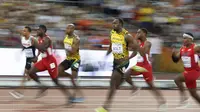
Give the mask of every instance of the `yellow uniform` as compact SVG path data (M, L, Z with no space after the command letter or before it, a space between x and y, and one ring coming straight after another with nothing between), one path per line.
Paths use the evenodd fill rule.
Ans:
M67 34L66 36L63 42L64 42L65 49L71 49L72 47L73 41L75 37L69 38L69 37ZM75 54L73 54L67 53L66 59L69 60L80 60L79 50L79 48Z
M80 65L80 61L79 48L76 52L76 53L73 54L67 53L66 52L67 56L66 54L66 59L62 62L61 63L61 64L64 68L66 70L70 68L73 70L71 71L78 71ZM64 45L65 49L71 50L72 48L73 43L75 37L69 38L69 37L67 34L66 36L63 42L64 42Z
M128 31L124 29L122 29L122 32L118 33L116 31L112 30L111 33L111 38L112 48L112 52L115 60L116 59L121 59L129 56L129 54L127 44L125 39L125 35L129 34L128 33Z

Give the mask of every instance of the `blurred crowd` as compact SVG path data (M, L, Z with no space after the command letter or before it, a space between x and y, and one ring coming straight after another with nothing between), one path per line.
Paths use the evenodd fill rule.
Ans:
M112 24L111 24L114 17L119 17L124 19L125 23L125 28L134 36L137 29L141 27L147 28L149 32L150 32L148 36L154 38L159 38L167 42L172 42L170 43L181 41L182 33L185 32L192 32L194 35L196 40L200 39L200 4L199 0L0 0L0 47L20 47L20 35L16 31L22 28L27 25L32 27L33 31L33 35L35 35L35 30L39 24L44 24L47 26L48 30L47 34L53 39L56 48L62 48L63 46L62 41L65 35L66 24L70 23L74 23L76 26L76 33L80 36L81 40L81 49L106 49L101 45L108 45L109 41L108 36L111 29Z

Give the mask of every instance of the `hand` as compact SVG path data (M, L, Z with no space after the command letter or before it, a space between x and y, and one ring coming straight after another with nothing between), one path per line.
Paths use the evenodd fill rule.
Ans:
M32 62L36 63L38 59L39 58L35 57L32 59Z

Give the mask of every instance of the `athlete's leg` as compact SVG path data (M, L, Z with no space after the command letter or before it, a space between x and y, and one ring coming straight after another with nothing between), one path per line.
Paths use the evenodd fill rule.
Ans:
M40 80L39 79L38 75L35 73L40 72L46 70L47 70L47 68L44 64L43 60L40 60L40 61L34 64L34 67L33 65L29 71L29 77L39 84L41 90L39 92L36 96L36 98L42 97L44 92L48 89L48 87L42 84Z
M112 99L115 93L117 88L119 88L119 87L121 83L122 75L124 75L116 70L114 70L111 77L110 86L109 91L107 95L107 98L105 102L103 107L107 110L109 109L107 108L109 108L112 101Z
M181 75L177 76L174 80L175 83L179 89L180 94L181 98L181 102L183 102L187 100L188 98L186 95L185 89L183 83L184 81L185 83L185 79L184 75Z
M68 60L65 59L63 62L62 61L58 67L58 74L59 78L61 76L67 77L71 77L71 74L70 74L64 71L70 68L70 65L68 64L70 64Z
M134 93L140 89L136 86L135 85L132 80L131 75L138 75L139 73L134 71L133 69L128 69L125 73L125 81L129 84L130 84L132 89L132 93Z
M48 71L51 77L53 82L60 88L61 92L64 92L62 93L66 96L67 100L67 104L71 104L71 99L73 99L72 94L67 90L63 84L62 85L58 79L58 66L55 58L52 58L51 63L48 64L51 66L48 67ZM63 70L64 72L64 68L63 66Z
M80 64L80 60L78 60L76 61L75 59L71 65L72 74L70 78L71 78L71 81L75 89L75 91L74 95L78 95L77 94L81 95L81 97L83 97L83 94L79 87L78 88L77 80L74 80L78 78L78 73ZM80 100L77 102L82 102L82 100L85 100L83 98L79 98L76 100Z
M59 87L61 91L66 97L67 101L67 105L69 105L73 102L70 100L73 100L73 97L71 93L65 88L67 87L60 83L61 82L57 79L59 78L52 78L52 81Z
M190 88L192 89L188 89L190 93L190 94L200 105L200 97L198 93L197 95L197 91L196 88Z
M156 99L157 99L159 104L165 104L166 102L166 101L163 96L161 92L155 87L153 79L152 81L147 81L148 86L149 86L152 91L154 95L155 97L156 95Z
M197 93L197 89L196 91L197 85L196 80L198 79L200 74L199 71L193 70L195 71L186 72L189 74L185 74L185 82L191 96L200 104L200 97Z
M25 69L24 71L22 80L20 82L20 86L13 91L11 92L9 92L14 98L19 99L24 97L23 93L25 86L25 82L28 81L27 78L28 74L27 76L28 72L28 71L31 67L32 60L30 59L32 58L26 58L26 62Z

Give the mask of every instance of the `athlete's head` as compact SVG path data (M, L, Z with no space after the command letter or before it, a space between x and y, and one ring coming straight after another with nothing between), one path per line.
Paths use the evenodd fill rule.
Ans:
M136 38L140 40L146 38L148 32L147 29L143 28L139 28L141 29L138 29L136 36Z
M29 37L31 32L31 28L29 26L25 26L23 30L22 35L26 37Z
M75 29L75 25L73 24L68 24L66 28L66 34L69 35L73 33Z
M113 20L112 25L113 30L117 31L122 28L124 23L122 19L118 18L117 18Z
M46 34L47 29L45 25L40 25L38 30L37 31L37 36L41 36L40 37L44 36L45 32Z
M183 36L183 45L186 46L190 45L193 41L194 36L193 35L192 33L184 33Z

